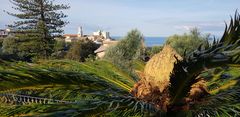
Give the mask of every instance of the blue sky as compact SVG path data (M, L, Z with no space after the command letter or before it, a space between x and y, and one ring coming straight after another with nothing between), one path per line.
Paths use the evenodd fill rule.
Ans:
M224 21L228 22L230 18L230 15L233 15L236 9L240 9L240 0L54 0L58 3L67 3L72 7L68 10L64 11L68 16L67 20L70 22L65 28L65 33L77 33L78 26L83 26L84 32L85 34L89 34L94 31L100 29L108 31L115 36L122 36L126 34L129 30L136 28L140 30L145 36L169 36L175 34L181 34L188 31L190 28L197 27L204 33L210 33L217 36L221 36L225 26ZM10 24L17 19L8 15L2 11L6 10L14 12L12 8L12 4L7 0L1 0L0 9L0 28L5 28L5 24Z

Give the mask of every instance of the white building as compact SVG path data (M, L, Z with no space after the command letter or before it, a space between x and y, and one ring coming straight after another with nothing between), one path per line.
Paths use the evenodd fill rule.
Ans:
M83 39L88 39L98 43L103 42L105 40L110 39L110 33L108 32L102 31L100 30L96 32L92 32L94 33L91 35L84 35L83 32L83 28L81 27L78 28L78 33L76 34L68 34L62 35L65 37L65 41L67 42L71 42Z
M10 29L0 29L0 37L7 37L9 35Z
M65 39L65 42L72 42L84 39L88 39L96 43L96 44L100 44L101 45L97 50L93 51L97 54L98 58L103 58L107 49L111 46L113 46L117 44L119 42L110 38L110 33L108 32L102 31L100 30L96 32L92 32L94 33L91 35L85 35L84 36L82 27L79 27L78 29L78 33L76 34L66 34L64 35Z
M65 39L65 42L70 42L77 41L80 36L76 34L66 34L64 35Z
M100 30L96 32L93 32L93 35L96 36L103 36L105 40L106 39L109 39L110 37L110 33L108 32L102 31Z
M62 35L65 37L65 42L71 42L76 41L82 37L83 37L83 32L82 27L79 27L78 29L78 33L76 34L66 34Z
M119 41L108 39L107 39L103 41L101 46L96 50L94 51L97 55L98 58L103 58L107 49L112 46L115 46L118 42Z
M83 37L83 31L82 27L79 27L78 30L78 35L81 37Z

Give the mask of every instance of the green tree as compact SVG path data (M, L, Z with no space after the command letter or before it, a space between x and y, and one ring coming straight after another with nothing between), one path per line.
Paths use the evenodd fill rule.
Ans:
M13 28L16 35L23 35L25 36L26 33L37 36L38 37L38 41L41 41L41 50L40 54L45 57L47 57L52 52L53 42L53 37L62 33L63 31L61 28L66 25L67 22L62 20L63 18L67 17L67 16L63 14L61 10L70 8L69 7L69 6L61 4L54 4L54 0L11 0L11 3L16 7L12 7L16 10L20 12L21 13L14 14L16 13L12 13L5 11L10 15L18 18L21 20L18 20L8 27ZM37 44L32 42L32 45L28 45L34 48ZM24 40L28 39L28 37L23 37L20 38ZM29 39L30 42L33 39Z
M55 53L56 52L65 50L66 46L66 44L65 40L61 39L59 39L55 41L54 48Z
M87 58L91 55L95 55L94 51L99 47L99 45L90 40L79 40L81 41L73 42L73 44L67 53L66 58L73 60L84 62L86 58Z
M196 49L197 49L202 43L203 47L207 47L208 45L208 41L210 38L210 34L202 35L198 29L196 28L194 28L190 30L190 33L186 33L182 35L175 35L171 36L167 39L166 44L168 44L172 46L179 54L183 56L183 55L186 49L186 53L194 52L192 51Z
M0 38L0 47L1 49L4 39L4 38Z
M32 57L37 56L38 56L43 52L43 48L42 46L43 44L39 38L34 34L35 35L29 34L20 34L22 35L17 35L8 37L3 41L3 45L2 49L4 54L9 55L14 55L21 60L23 60L30 61Z
M104 58L121 67L125 69L127 69L131 66L134 59L136 59L140 58L144 47L143 46L143 40L144 40L143 36L140 31L139 31L135 29L135 30L130 31L119 43L118 41L118 44L107 49L106 53L104 57Z
M154 47L149 47L146 49L146 53L148 57L151 57L156 54L160 52L163 48L163 46L152 46Z
M2 49L4 38L0 38L0 57L2 54Z

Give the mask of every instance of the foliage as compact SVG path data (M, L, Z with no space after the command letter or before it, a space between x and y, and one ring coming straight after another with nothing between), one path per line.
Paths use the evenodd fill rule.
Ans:
M208 76L207 80L208 79L207 85L209 90L209 93L213 94L217 94L230 88L232 88L232 86L237 84L239 81L240 80L239 77L240 76L239 71L240 70L239 66L235 66L229 65L231 67L225 68L218 67L212 70L207 71L209 72L207 78Z
M159 53L163 48L162 46L153 46L151 50L152 55Z
M17 55L25 56L30 56L27 54L33 55L32 53L36 54L41 55L41 57L47 58L50 54L52 51L53 37L62 33L63 31L61 28L68 22L61 20L66 17L68 17L59 10L67 9L70 7L69 6L61 4L54 4L53 0L33 0L29 1L25 0L10 0L13 5L15 10L19 11L20 12L16 14L5 11L6 12L10 15L20 19L20 20L15 21L14 24L8 26L13 29L12 33L15 33L16 37L19 38L18 44L25 45L25 43L28 43L28 48L30 52L24 50L26 49L22 48L18 48L20 52L19 54L17 50ZM34 46L40 46L39 50L37 52L34 48ZM12 49L16 48L15 46L11 46ZM23 52L27 55L23 55L22 51L25 51ZM31 35L30 37L28 36ZM41 43L40 45L38 44Z
M2 46L4 38L0 38L0 48L2 48Z
M31 57L39 55L42 49L41 45L42 45L41 41L39 41L39 38L34 35L28 34L20 34L22 35L17 35L14 37L11 36L6 38L3 42L3 53L10 56L12 55L16 56L21 60L31 61Z
M64 51L66 48L66 44L65 40L61 39L59 39L55 41L54 48L55 53L56 52L60 51Z
M110 82L115 82L120 86L129 90L132 88L130 87L125 87L123 86L127 86L123 84L126 84L130 86L133 86L135 82L133 78L127 73L117 67L109 62L105 61L87 61L83 63L80 63L76 61L61 60L63 61L45 61L38 63L45 68L45 67L50 68L52 67L56 69L74 71L79 72L83 71L88 73L97 75L100 79L101 78L108 80ZM117 79L122 82L120 82L116 81L115 79ZM122 83L123 85L121 85Z
M155 46L151 47L148 47L146 51L147 55L147 56L151 57L156 54L160 52L163 48L163 46Z
M51 58L58 59L64 59L65 55L66 56L68 48L67 49L67 44L64 39L60 38L56 38L58 39L55 39L54 46L53 50L54 48L54 53L51 54Z
M4 38L0 38L0 57L2 54L2 49Z
M135 70L143 72L144 71L145 63L144 61L140 60L134 60L133 65L134 70Z
M171 85L169 88L171 98L170 102L169 113L173 113L179 110L173 107L181 108L185 106L189 106L185 99L189 96L190 90L194 83L198 82L200 80L198 76L207 68L212 68L218 66L222 66L233 63L234 64L239 64L240 60L240 52L239 48L240 44L239 36L240 32L240 16L236 12L235 19L232 19L229 27L226 26L225 32L221 40L213 45L206 49L201 46L190 55L185 55L183 60L175 63L173 71L171 75L170 81ZM238 86L236 89L232 89L232 95L229 95L229 91L222 92L218 95L222 95L222 99L219 100L215 98L213 103L219 102L218 103L228 104L226 105L230 106L235 106L231 102L239 103L239 99ZM239 110L234 111L230 110L235 108L230 108L230 109L218 114L221 114L218 116L239 115ZM224 106L219 106L214 108L217 110L223 110ZM191 104L197 107L197 105L202 102L195 103L192 99ZM238 81L231 85L240 86ZM204 109L203 112L198 112L206 116L210 114L204 113ZM235 109L239 108L237 105ZM203 106L208 106L203 104ZM205 98L200 99L204 100Z
M60 4L55 4L53 0L33 0L29 1L23 0L11 0L11 2L14 6L13 8L18 11L21 12L17 14L8 12L6 11L8 14L17 18L22 19L17 21L12 25L9 25L10 27L19 29L24 30L31 30L36 29L36 28L39 24L46 26L46 28L40 28L42 29L44 34L44 38L47 38L48 35L56 35L63 32L63 31L61 28L68 22L61 20L66 17L68 17L60 10L68 9L69 7L68 5Z
M1 105L0 110L1 115L12 116L23 115L34 116L32 115L51 116L68 116L72 115L85 116L89 116L112 115L110 114L119 115L132 116L138 114L140 115L153 113L155 110L153 106L137 100L133 96L128 93L134 83L128 75L115 66L107 62L102 61L91 63L81 63L73 61L44 61L40 63L28 65L24 63L2 63L0 67L1 71L0 73L1 79L5 82L0 82L1 90L0 88L1 96L7 99L5 102L8 106ZM19 85L14 85L17 81ZM9 94L11 93L9 92L17 94L15 95ZM9 102L9 101L13 101L13 105ZM21 104L17 104L20 100ZM48 101L46 103L42 100ZM13 95L16 98L12 98Z
M52 48L53 41L51 36L49 32L49 30L44 21L40 20L41 21L38 21L36 32L32 32L35 33L35 36L38 37L38 42L39 40L41 44L39 49L40 51L38 53L39 56L37 57L40 57L47 58L53 50L52 51L53 46ZM37 43L33 43L32 47L33 46L37 46L35 44Z
M74 60L84 62L87 57L88 59L89 55L95 55L94 51L99 47L99 45L90 40L79 40L81 41L73 42L73 43L72 47L71 47L66 56L66 58L71 59L69 60Z
M141 49L142 51L143 45L142 47L143 38L142 34L136 29L131 31L119 42L118 43L118 44L109 48L108 49L104 57L105 59L110 61L116 65L120 66L121 68L126 69L126 70L130 68L131 70L133 60L140 58L141 54Z
M185 53L190 53L197 49L200 45L207 46L208 44L208 40L210 39L210 35L208 34L204 35L203 36L197 28L193 28L195 29L191 29L189 34L185 33L184 35L175 35L171 36L167 39L166 44L168 44L172 46L181 56L183 56L185 51L187 52Z
M51 58L49 59L64 59L67 54L67 51L59 51L55 52L51 54Z

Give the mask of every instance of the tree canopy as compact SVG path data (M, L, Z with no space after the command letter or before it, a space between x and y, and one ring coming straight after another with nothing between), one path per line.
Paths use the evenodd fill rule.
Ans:
M60 10L68 9L69 7L68 5L60 4L56 4L55 5L54 0L10 0L10 1L14 6L13 8L17 11L19 12L17 13L13 13L6 11L5 12L12 16L13 16L19 19L12 24L8 26L12 29L12 33L20 40L24 40L24 43L28 43L27 48L41 56L45 58L51 54L53 46L53 37L54 37L62 33L63 31L61 28L65 26L68 22L62 19L68 17ZM12 48L19 48L20 50L23 49L15 46L23 42L21 41L17 41L16 44L9 45L11 49ZM39 47L40 46L39 50L35 51L35 46ZM40 43L36 43L35 44L36 40L40 42L41 44L42 45L37 45ZM38 51L41 50L40 52Z
M63 21L62 19L67 17L61 10L67 9L71 8L67 5L61 4L56 4L55 5L54 0L10 0L11 2L14 6L13 8L17 11L21 12L19 13L13 13L6 11L9 15L10 15L22 20L15 21L14 24L8 26L15 29L24 30L33 30L37 29L38 25L44 25L46 30L43 30L45 38L49 34L52 36L63 32L63 30L61 28L65 26L68 22L67 21Z
M109 48L108 49L106 53L104 58L108 60L109 60L115 64L120 66L124 68L128 68L131 64L132 60L136 59L140 57L143 50L143 43L144 39L142 33L136 29L129 32L128 33L118 44Z
M73 60L80 61L82 62L86 60L85 59L89 57L89 55L95 55L94 51L100 46L98 45L92 41L90 40L79 40L81 41L73 42L73 44L68 52L66 56L66 58Z
M203 46L207 46L208 45L208 41L210 38L210 34L208 34L202 35L199 30L200 29L194 28L192 29L191 29L189 33L186 33L182 35L178 35L176 34L172 36L168 37L167 42L166 40L166 44L171 45L179 54L183 56L185 51L187 52L185 53L189 53L193 51L198 48L202 43Z

